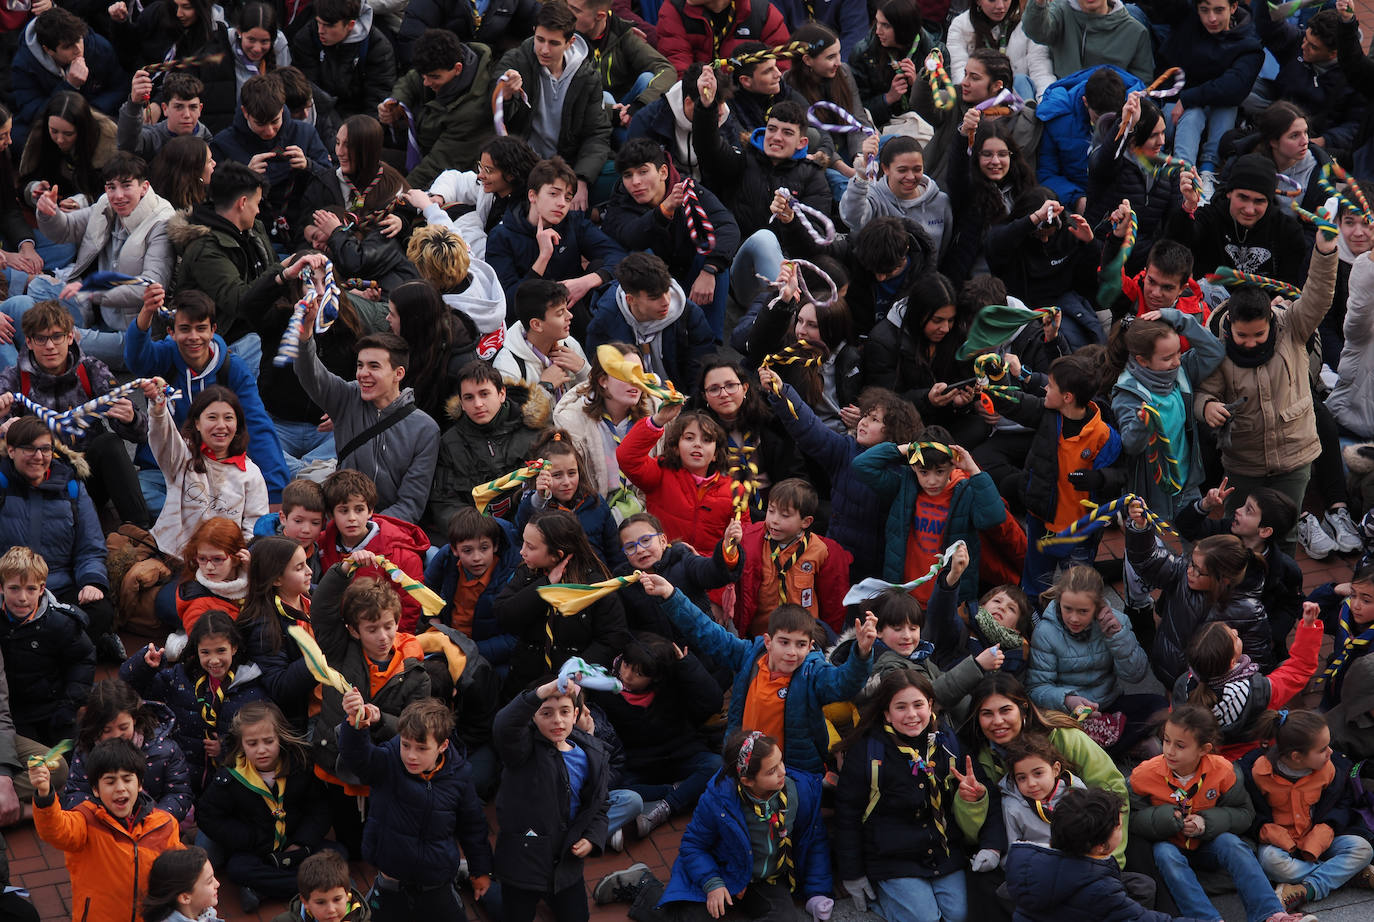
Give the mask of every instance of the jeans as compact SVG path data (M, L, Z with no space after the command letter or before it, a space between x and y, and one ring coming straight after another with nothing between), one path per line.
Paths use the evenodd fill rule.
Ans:
M292 479L297 477L301 469L317 460L329 460L335 457L334 439L332 432L320 432L315 424L280 419L275 416L271 418Z
M1021 589L1034 599L1050 587L1057 569L1077 563L1092 567L1095 562L1102 532L1096 532L1079 543L1055 546L1042 550L1038 548L1037 541L1047 533L1046 523L1028 514L1024 520L1027 542L1021 584Z
M259 376L262 357L262 343L258 333L250 333L229 344L230 351L238 355L245 363L249 372L255 379Z
M622 774L622 783L640 795L644 801L664 800L668 803L673 814L684 812L692 808L704 791L712 776L721 766L721 757L715 752L703 751L677 762L678 771L670 773L676 783L654 783L645 774L626 769Z
M925 878L893 878L876 883L878 912L889 922L959 922L964 922L968 914L968 900L964 870L960 869L943 877Z
M1034 85L1027 74L1021 73L1015 73L1013 76L1013 91L1024 100L1029 101L1035 99L1035 89Z
M1214 840L1200 843L1198 849L1185 852L1170 842L1156 842L1153 847L1153 854L1159 874L1175 900L1181 916L1209 920L1223 918L1211 903L1193 870L1193 865L1206 869L1224 868L1233 879L1245 908L1247 922L1263 922L1271 916L1284 910L1253 852L1240 838L1230 833L1223 833Z
M770 280L775 279L780 271L784 257L780 243L772 230L758 230L743 242L732 263L730 271L735 293L739 301L747 308L766 284L755 276L760 274Z
M1261 866L1270 879L1278 882L1307 884L1312 888L1315 900L1323 900L1369 865L1374 856L1374 846L1361 837L1350 835L1336 836L1330 846L1315 863L1293 857L1281 849L1271 845L1260 845L1259 858Z
M831 167L825 171L828 184L831 190L833 199L837 202L841 199L849 184L849 178L835 168Z
M140 487L150 514L155 521L165 504L167 489L165 479L160 469L154 468L139 468L138 477Z
M1217 165L1217 153L1221 137L1235 126L1238 111L1237 107L1211 106L1185 109L1177 124L1173 126L1172 113L1176 103L1171 103L1165 108L1166 126L1172 126L1174 155L1196 165L1200 171L1213 170ZM1206 140L1202 140L1205 130Z
M714 334L717 343L723 342L725 317L728 304L731 273L728 269L717 274L714 298L711 303L699 305L702 309ZM690 292L691 286L704 267L706 257L698 253L693 261L688 277L679 281L683 286L685 292ZM660 254L665 260L672 254ZM688 386L692 386L695 382L687 382Z
M643 801L639 794L632 790L621 788L608 791L608 817L607 832L608 836L632 821L643 811Z

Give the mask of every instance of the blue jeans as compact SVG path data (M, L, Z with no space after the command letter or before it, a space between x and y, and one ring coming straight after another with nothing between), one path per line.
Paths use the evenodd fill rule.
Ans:
M315 424L284 420L272 417L278 440L292 478L297 477L301 469L314 461L334 459L335 455L334 439L332 432L320 432Z
M62 285L39 275L30 281L27 294L13 295L0 304L0 311L11 318L14 325L13 345L0 345L0 368L9 367L17 363L18 357L26 347L21 327L23 314L40 301L57 300ZM72 316L75 322L77 337L83 353L99 359L114 371L125 370L123 345L124 331L113 331L98 324L87 326L80 304L73 298L59 301Z
M1174 155L1196 165L1199 170L1212 170L1216 168L1218 147L1221 137L1235 126L1238 110L1235 106L1227 107L1210 106L1185 109L1176 126L1172 122L1172 113L1175 103L1171 103L1165 108L1166 126L1171 126ZM1205 130L1206 140L1202 141Z
M764 287L765 283L755 276L762 275L771 281L776 278L781 269L784 258L780 243L772 230L763 229L755 232L742 243L730 267L731 279L737 298L746 308Z
M968 903L965 874L962 869L943 877L927 878L895 878L877 882L875 888L878 894L877 908L882 917L891 922L966 922Z
M165 479L160 469L155 468L139 468L138 473L139 483L150 514L155 521L165 504L167 489Z
M1361 837L1350 835L1336 836L1329 848L1314 863L1293 857L1281 849L1271 845L1261 845L1259 849L1260 865L1271 880L1284 883L1303 883L1311 887L1316 901L1324 899L1369 865L1374 856L1374 846Z
M841 199L849 184L849 178L833 167L829 167L825 171L828 184L831 190L833 199L837 202Z
M730 270L727 269L719 273L716 278L715 295L712 303L699 305L705 314L713 332L717 343L723 342L725 316L729 298ZM690 292L691 285L702 270L705 264L705 255L697 254L694 259L687 280L678 280L683 286L685 292ZM695 386L695 382L684 382L688 386ZM670 254L660 254L666 259Z
M1211 903L1193 870L1193 866L1209 870L1224 869L1230 874L1245 907L1247 922L1263 922L1271 916L1284 910L1255 855L1241 839L1230 833L1223 833L1214 840L1200 843L1198 849L1185 852L1170 842L1156 842L1153 847L1153 854L1159 874L1176 902L1180 915L1204 920L1221 919L1222 915Z
M1035 88L1033 83L1027 74L1021 73L1016 73L1013 77L1013 91L1024 100L1030 101L1035 99Z
M694 806L714 774L721 766L721 757L716 752L704 751L678 762L678 771L671 774L675 783L653 783L643 774L627 768L622 774L622 783L640 795L643 801L666 800L673 814L685 812Z
M639 794L627 789L613 789L608 792L608 811L607 832L608 836L632 821L643 811L643 801Z
M262 342L258 333L250 333L229 344L229 349L243 360L249 372L255 379L259 376L262 357Z

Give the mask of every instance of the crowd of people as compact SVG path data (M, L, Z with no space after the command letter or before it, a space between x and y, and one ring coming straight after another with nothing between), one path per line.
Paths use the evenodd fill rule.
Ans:
M16 0L0 13L0 286L0 826L25 821L67 857L74 920L213 921L223 880L247 910L286 902L279 922L462 919L468 898L491 920L586 922L590 901L621 904L639 922L828 918L842 897L890 922L1221 919L1209 892L1238 890L1248 922L1304 922L1335 889L1374 882L1374 514L1374 213L1358 180L1374 176L1374 57L1366 57L1352 1L1118 0L127 0ZM685 830L667 881L634 863L585 889L583 859L652 834L672 818ZM1305 587L1297 549L1313 560L1340 554L1343 580ZM37 919L20 890L5 886L0 919ZM1097 563L1104 529L1124 531L1125 561Z

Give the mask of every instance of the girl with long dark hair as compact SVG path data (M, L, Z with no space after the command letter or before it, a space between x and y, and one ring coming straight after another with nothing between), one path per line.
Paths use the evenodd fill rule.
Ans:
M936 39L925 30L921 12L916 0L887 0L875 11L873 32L855 46L850 57L850 64L863 106L867 109L875 125L882 129L895 118L911 111L915 94L929 91L922 88L923 80L919 75L927 55L936 48Z
M115 151L115 125L109 118L93 110L83 96L74 92L61 92L53 95L30 131L20 160L19 179L26 204L33 206L39 196L56 185L61 195L59 207L64 211L73 211L95 202L105 190L101 169Z
M406 376L412 383L416 405L446 428L452 420L444 410L445 402L458 391L458 371L476 357L477 329L470 317L446 304L430 281L422 279L404 283L391 292L388 304L387 322L390 330L405 339L411 348L411 364Z
M965 182L952 181L949 192L954 213L956 217L952 242L940 268L957 283L988 270L984 251L986 233L989 227L1004 220L1011 212L1013 202L1036 184L1034 174L1011 135L1014 119L980 121L971 143L967 173L951 170L951 180L965 178Z
M149 169L149 181L154 191L174 206L178 211L188 214L194 207L207 199L210 179L216 166L210 147L204 139L191 135L171 138L153 160Z

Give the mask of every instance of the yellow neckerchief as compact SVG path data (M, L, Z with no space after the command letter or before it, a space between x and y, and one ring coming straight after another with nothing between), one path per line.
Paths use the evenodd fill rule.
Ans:
M224 703L226 691L234 682L235 672L231 667L222 680L212 683L208 674L203 674L195 683L194 694L201 707L201 717L208 728L216 728L219 715Z
M767 804L771 802L772 798L762 801L750 794L741 784L739 788L740 794L752 807L757 820L768 824L771 844L778 856L778 871L768 880L771 882L781 875L785 875L790 890L795 889L796 884L790 831L786 826L786 814L788 804L785 785L777 794L778 808L774 811L766 811Z
M269 787L256 769L247 759L245 754L239 753L232 768L228 769L229 774L246 787L263 798L274 820L274 839L272 851L277 851L285 845L286 831L286 814L284 802L284 794L286 779L280 760L273 785Z
M913 747L904 744L890 723L885 723L884 728L891 742L910 762L912 775L917 779L917 783L926 789L930 804L933 824L937 832L942 849L948 855L947 823L942 804L941 782L936 773L936 742L937 734L933 728L928 728L926 735L926 751L923 756Z

